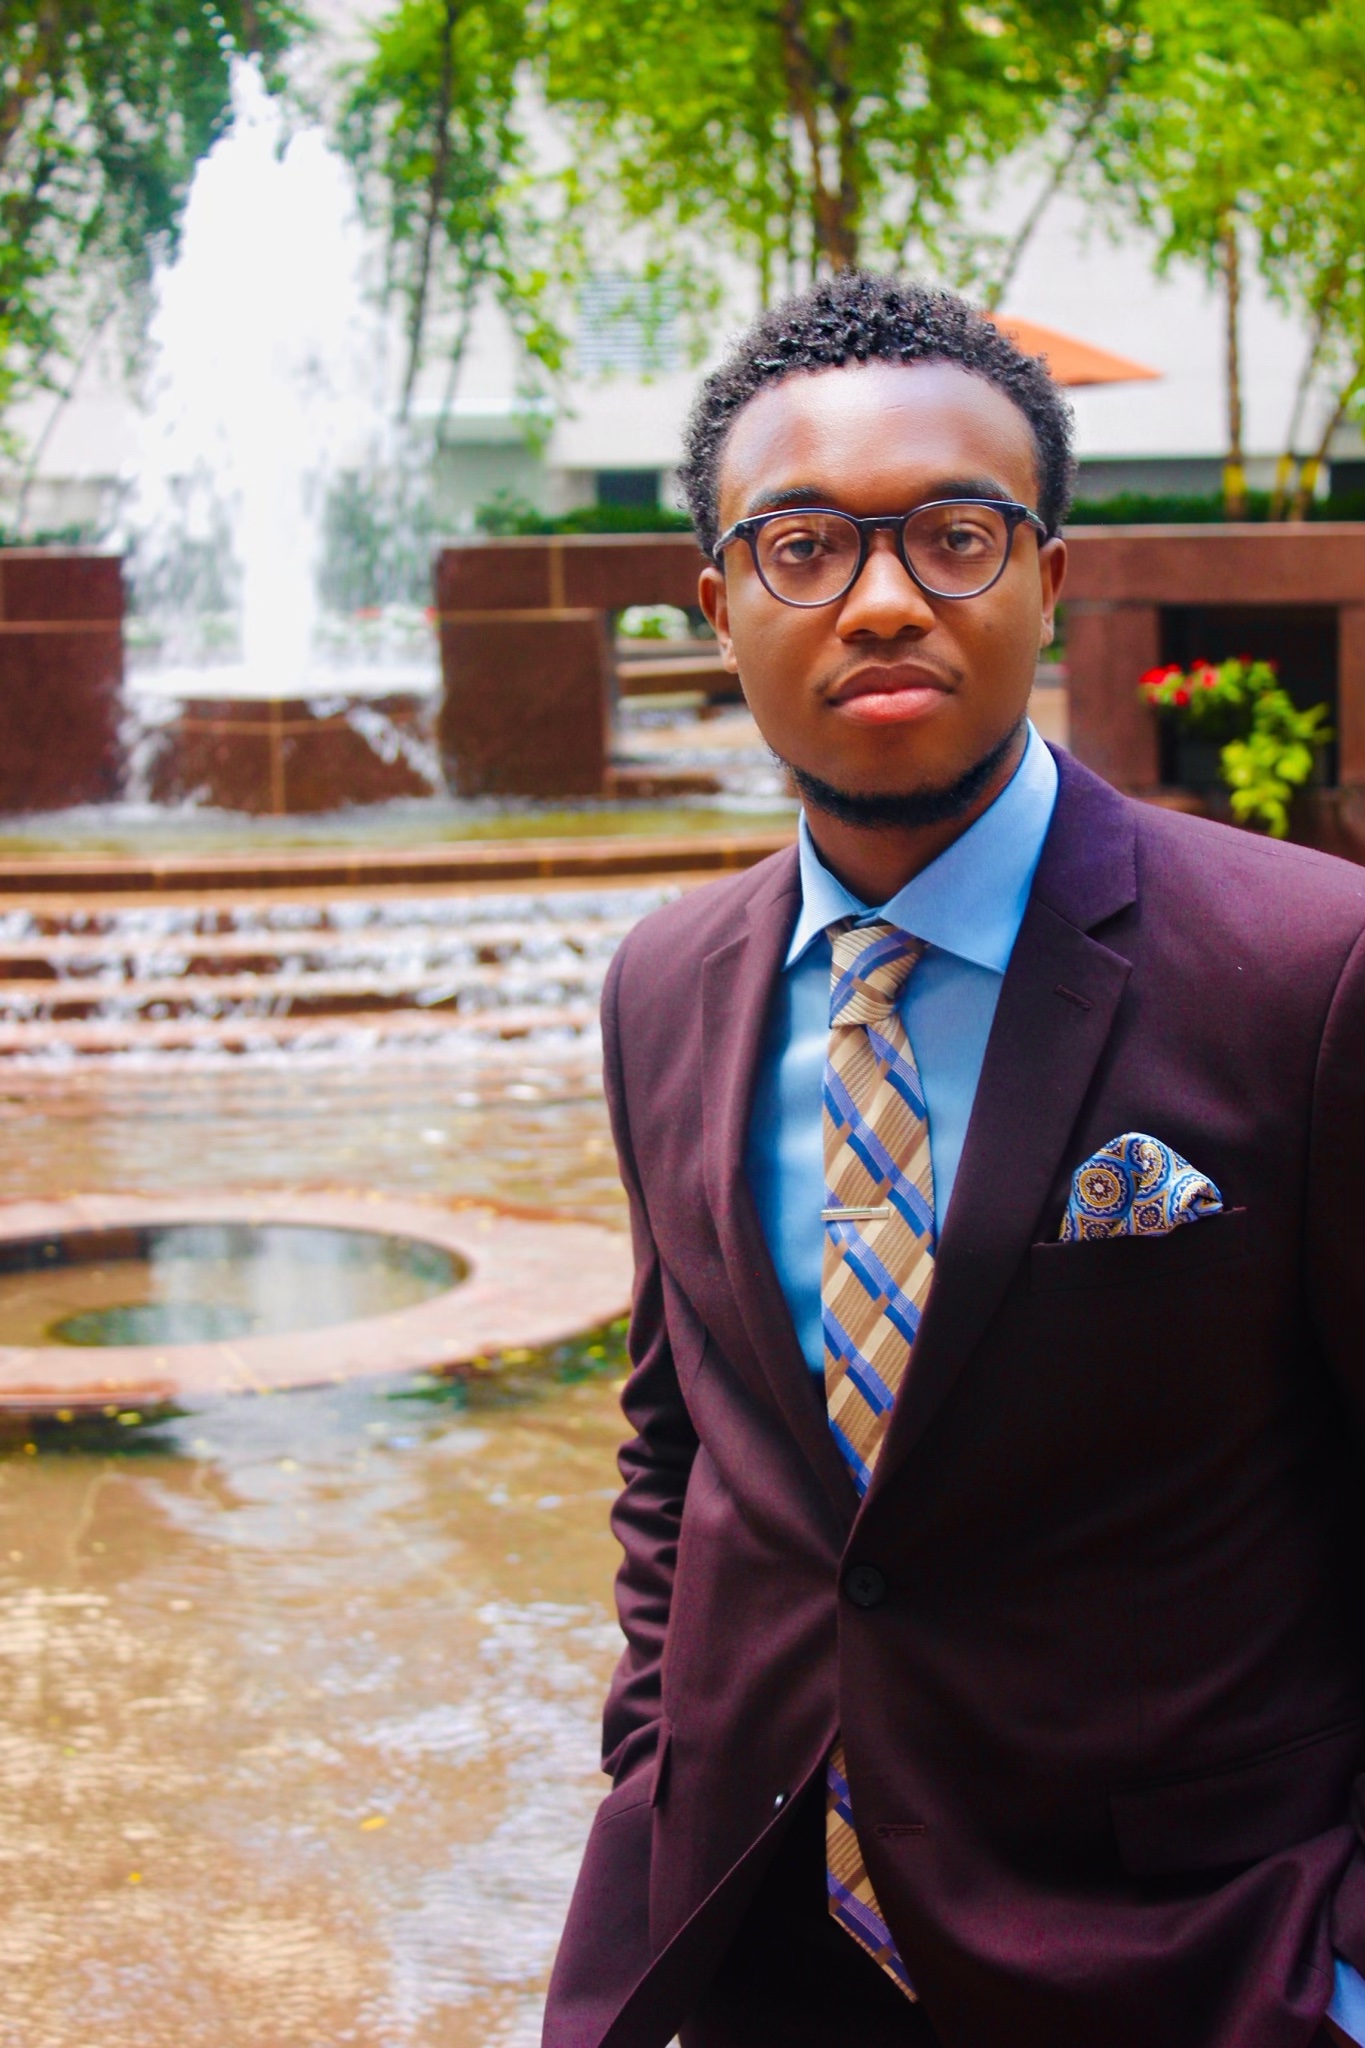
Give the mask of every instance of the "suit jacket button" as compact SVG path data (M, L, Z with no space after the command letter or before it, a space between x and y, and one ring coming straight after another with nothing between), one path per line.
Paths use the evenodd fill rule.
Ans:
M851 1603L864 1610L875 1608L886 1598L887 1584L884 1574L875 1566L868 1564L858 1564L849 1568L843 1579L843 1590Z

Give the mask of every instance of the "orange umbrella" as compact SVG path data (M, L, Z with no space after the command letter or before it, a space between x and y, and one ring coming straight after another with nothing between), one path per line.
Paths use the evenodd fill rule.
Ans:
M1043 357L1054 381L1061 386L1072 387L1159 379L1162 373L1062 333L1011 315L989 312L985 316L1026 354Z

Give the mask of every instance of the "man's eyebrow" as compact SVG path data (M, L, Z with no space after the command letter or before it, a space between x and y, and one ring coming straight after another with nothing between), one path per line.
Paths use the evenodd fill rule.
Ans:
M956 498L988 498L1014 502L1014 494L996 478L978 475L936 479L930 487L910 499L904 506L887 507L888 511L913 509L915 505ZM759 493L750 500L744 516L749 517L789 507L843 509L827 488L817 485L799 485L781 490Z

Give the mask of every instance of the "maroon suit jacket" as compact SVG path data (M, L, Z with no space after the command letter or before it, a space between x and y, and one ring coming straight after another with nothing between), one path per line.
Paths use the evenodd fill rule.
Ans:
M605 1711L608 1794L594 1823L547 2003L546 2048L663 2048L716 1963L779 1839L789 1804L842 1728L861 1837L877 1895L944 2048L1305 2048L1330 1996L1332 1947L1365 1970L1365 1857L1358 1773L1365 1769L1365 870L1128 801L1062 755L1059 801L1002 991L922 1326L870 1490L860 1506L802 1356L742 1171L761 1026L799 902L795 851L687 896L638 926L617 956L604 999L606 1075L638 1257L623 1493L615 1510L625 1651ZM1169 1142L1218 1183L1227 1212L1160 1237L1061 1244L1057 1238L1074 1169L1107 1139L1137 1128ZM840 1590L851 1565L870 1563L885 1576L882 1603L860 1608Z

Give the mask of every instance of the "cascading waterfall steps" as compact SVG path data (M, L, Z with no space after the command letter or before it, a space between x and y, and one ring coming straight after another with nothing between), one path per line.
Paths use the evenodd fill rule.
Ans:
M626 929L671 892L656 889L549 898L542 895L377 899L358 894L307 901L156 905L84 904L67 912L0 911L0 1058L31 1066L140 1053L229 1056L283 1050L353 1054L372 1044L430 1048L449 1038L502 1045L553 1034L575 1040L592 1030L605 967Z
M628 1237L595 1225L471 1202L444 1206L359 1190L313 1193L269 1192L162 1199L112 1194L0 1205L0 1416L62 1418L148 1412L233 1393L262 1393L386 1375L458 1375L487 1368L491 1359L550 1347L622 1315L629 1301L632 1264ZM374 1268L387 1269L387 1288L364 1287ZM346 1315L367 1302L382 1312Z
M244 1058L356 1058L374 1049L502 1066L510 1090L528 1049L577 1066L595 1059L597 1012L606 965L627 929L651 908L722 866L743 866L783 842L758 835L726 841L448 848L421 853L300 854L172 861L10 861L0 868L0 1068L61 1071L98 1062L214 1062Z

